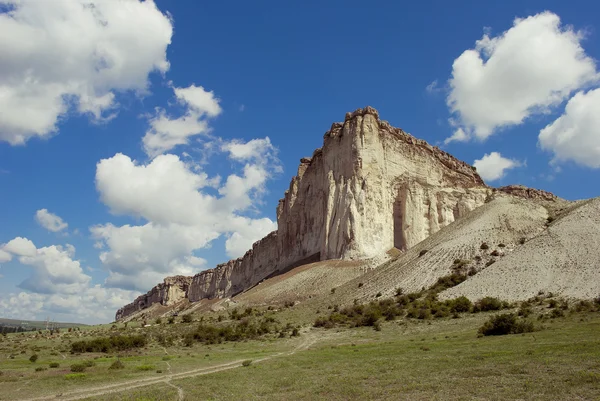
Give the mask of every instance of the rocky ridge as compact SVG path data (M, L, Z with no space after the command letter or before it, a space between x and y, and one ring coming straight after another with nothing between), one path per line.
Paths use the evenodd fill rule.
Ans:
M474 168L436 147L382 121L374 108L368 107L347 114L343 123L334 123L324 136L323 146L313 152L312 157L301 159L298 171L277 207L278 229L255 243L243 257L222 264L191 277L169 278L116 313L117 321L155 303L167 304L187 297L192 303L206 298L230 297L252 287L266 278L302 264L331 259L346 259L361 260L377 257L395 247L403 252L486 202L493 190L485 185ZM543 196L523 189L512 188L503 191L521 196Z

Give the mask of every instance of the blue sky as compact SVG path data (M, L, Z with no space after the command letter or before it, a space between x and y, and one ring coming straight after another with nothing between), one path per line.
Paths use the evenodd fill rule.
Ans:
M348 111L371 104L384 119L476 166L489 185L521 184L551 191L567 200L598 196L600 156L599 24L600 5L595 2L526 1L484 2L359 2L355 1L228 3L150 1L59 1L49 2L0 0L0 242L0 316L98 322L111 320L116 309L169 274L192 274L243 254L250 244L276 227L275 208L296 171L299 159L322 145L322 134Z

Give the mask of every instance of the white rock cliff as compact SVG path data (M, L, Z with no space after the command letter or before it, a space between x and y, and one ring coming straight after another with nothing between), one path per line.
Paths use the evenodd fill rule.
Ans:
M278 229L256 243L244 256L195 275L185 292L191 303L205 298L228 297L248 289L267 277L305 263L329 259L367 259L380 256L392 248L406 250L485 202L491 191L483 182L473 167L379 119L377 111L369 106L347 114L344 123L334 123L324 137L323 147L315 151L311 158L302 158L298 171L277 208ZM156 302L165 303L163 299L150 296L152 290L145 297L143 306L137 301L117 311L117 320Z

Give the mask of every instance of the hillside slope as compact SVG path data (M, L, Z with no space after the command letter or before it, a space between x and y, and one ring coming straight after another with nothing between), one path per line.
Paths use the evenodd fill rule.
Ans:
M442 293L440 298L452 298L462 295L475 299L484 296L492 296L507 300L522 300L537 295L539 291L550 292L566 297L581 298L592 298L600 295L600 221L600 198L594 198L581 204L553 221L545 231L508 253L496 263L463 283Z

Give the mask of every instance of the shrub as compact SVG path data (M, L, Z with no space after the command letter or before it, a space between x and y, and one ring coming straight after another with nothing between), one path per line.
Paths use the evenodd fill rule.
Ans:
M592 303L586 300L581 300L574 307L576 312L589 311L593 309L593 307Z
M480 247L480 249L485 250L489 249L489 245L485 242L483 242Z
M483 336L496 335L516 334L534 331L533 323L525 320L517 319L517 315L510 313L505 314L500 314L492 317L479 329L478 333Z
M420 257L421 257L427 253L429 251L426 249L424 249L420 251L419 256Z
M485 266L488 267L495 263L495 260L492 259L490 260L487 262L486 262Z
M160 325L162 322L162 320L159 316L155 321L156 324Z
M498 247L503 248L507 246L503 243L500 243L499 245L498 243Z
M331 294L335 294L336 288L332 288L331 290Z
M187 314L182 316L182 322L185 323L191 323L193 320L193 318L191 314Z
M358 288L361 288L364 284L361 282L358 284Z
M61 365L60 364L56 362L53 362L49 364L49 367L52 368L57 368Z
M475 303L473 307L473 312L478 312L491 311L500 310L502 307L502 302L498 298L490 297L484 297Z
M84 372L86 368L87 367L83 364L74 364L70 366L71 373L72 372Z
M156 368L152 365L141 365L136 367L136 370L143 371L148 371L153 370Z
M247 367L251 365L252 361L253 360L245 360L242 362L242 366Z
M380 292L379 291L376 295L377 298L382 296L382 293Z
M498 256L501 254L497 251L499 250L495 250L491 252L490 255L493 256Z
M40 366L38 367L36 367L35 370L37 372L39 372L47 370L47 368Z
M428 319L431 319L432 316L431 311L432 310L424 308L418 310L416 318L424 320Z
M431 288L431 292L436 293L442 292L444 290L455 286L461 283L467 279L467 275L458 273L453 273L453 274L439 278L435 285Z
M87 360L82 363L87 367L91 367L95 366L95 362L92 360Z
M564 317L564 313L563 310L559 309L553 309L551 313L550 312L550 317L553 318L557 318Z
M404 290L400 287L399 286L396 290L396 296L402 296L404 294ZM600 300L600 297L599 298Z
M519 310L518 313L518 315L522 317L526 317L530 316L533 312L533 311L530 306L522 305Z
M167 321L169 325L170 324L173 324L175 320L176 319L172 316L170 316Z
M39 358L37 354L33 354L29 359L30 362L35 363L38 359Z
M108 369L113 370L124 369L125 367L125 365L118 359L112 363L109 367Z
M464 312L468 312L470 311L473 304L472 303L467 297L463 296L461 296L451 301L450 311L457 313Z
M548 224L552 223L555 219L554 217L550 216L547 218L547 224Z
M525 237L521 237L518 242L520 242L518 243L522 245L526 242L526 238Z
M146 346L147 342L146 337L142 335L122 336L117 336L98 338L90 340L78 341L71 344L71 353L97 352L105 352L122 351Z
M87 375L84 373L71 373L73 374L68 374L64 376L66 380L78 380L86 378Z
M292 331L291 337L292 336L294 337L299 336L299 330L298 328L294 328Z

